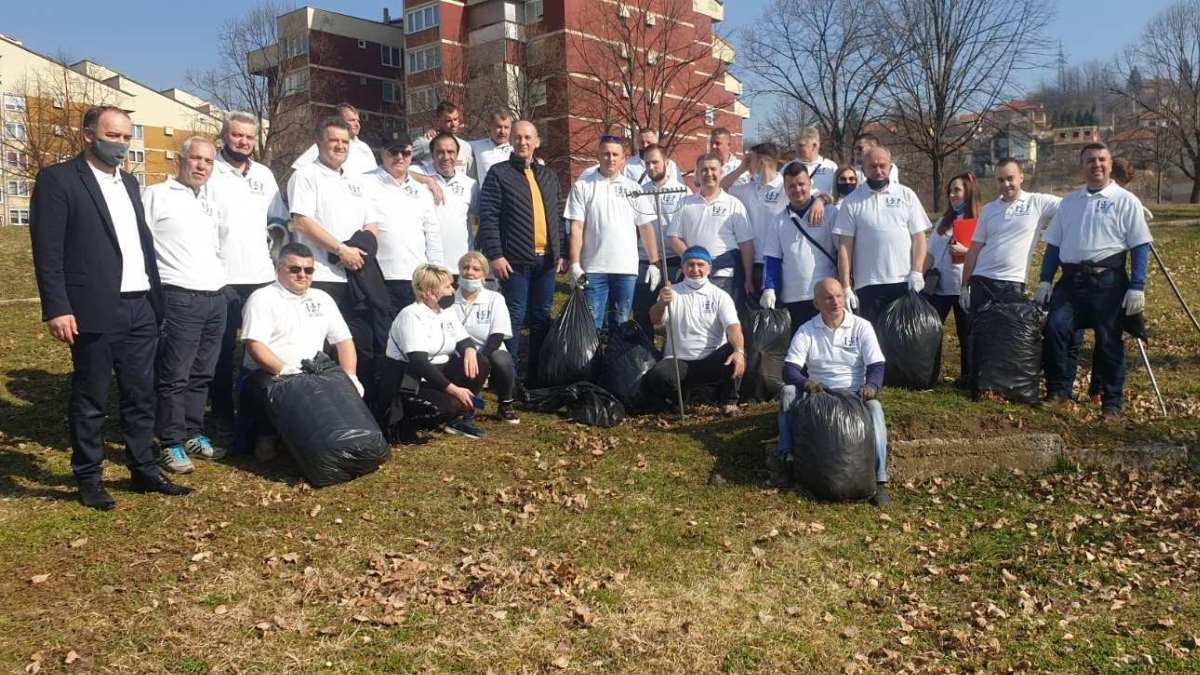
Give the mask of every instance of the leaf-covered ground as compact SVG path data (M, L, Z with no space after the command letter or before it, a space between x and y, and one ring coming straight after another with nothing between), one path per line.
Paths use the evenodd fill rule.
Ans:
M1200 477L1183 466L1098 470L1062 464L1044 473L1000 472L896 485L894 507L883 514L865 505L825 505L763 487L762 442L774 436L772 408L752 405L731 419L700 408L686 421L640 418L611 431L576 427L549 416L527 414L519 428L485 422L492 436L482 443L447 437L399 449L379 472L345 485L312 491L286 461L268 468L249 463L203 463L182 481L196 488L194 496L172 500L131 494L122 467L110 462L105 477L120 506L108 515L84 510L75 503L64 434L67 351L44 335L35 303L0 304L0 669L10 672L962 672L1200 672ZM1199 340L1157 272L1151 275L1149 321L1157 334L1149 349L1173 417L1156 420L1147 377L1130 352L1131 422L1105 428L1089 403L1058 415L995 402L973 402L947 385L927 393L884 392L892 438L979 437L1033 430L1057 431L1078 447L1103 447L1151 441L1191 444L1195 440ZM1185 293L1200 302L1198 230L1163 227L1155 234ZM1 230L6 285L0 300L34 297L24 230ZM945 376L952 381L957 358L948 339Z

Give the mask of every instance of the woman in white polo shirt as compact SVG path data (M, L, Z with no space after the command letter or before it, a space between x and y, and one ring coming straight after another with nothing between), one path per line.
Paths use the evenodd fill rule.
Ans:
M938 281L935 288L924 288L943 323L953 309L957 336L960 344L960 369L959 386L966 386L968 369L967 357L968 323L967 313L959 302L965 257L969 250L970 242L958 242L954 235L954 223L961 219L974 219L979 217L981 210L979 191L973 174L963 173L951 179L946 188L947 207L930 238L925 264L926 273L932 269L938 270Z
M479 360L488 362L490 369L490 387L497 396L499 403L498 416L502 421L512 424L519 424L520 418L514 407L513 397L516 379L515 366L511 356L504 346L504 340L512 337L511 321L505 299L500 293L484 288L484 280L490 271L487 258L477 251L469 251L458 260L459 279L457 292L454 297L454 310L476 347Z
M406 373L421 381L416 396L438 409L432 422L448 432L481 439L487 435L474 421L476 396L487 380L489 369L487 360L479 359L476 345L453 310L454 292L451 272L437 265L421 264L413 271L412 286L416 301L402 310L390 328L386 354L388 358L407 362Z

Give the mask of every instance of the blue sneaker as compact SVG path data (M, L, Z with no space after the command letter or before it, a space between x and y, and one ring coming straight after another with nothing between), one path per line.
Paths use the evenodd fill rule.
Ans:
M485 439L487 435L485 431L475 423L473 417L463 417L446 425L445 432L456 435L460 435L475 439Z
M162 449L159 464L166 470L175 473L189 473L194 470L194 466L189 458L187 453L182 445L176 445Z
M185 442L184 448L188 455L208 460L218 460L222 458L227 454L225 448L214 447L208 437L204 435L199 435Z

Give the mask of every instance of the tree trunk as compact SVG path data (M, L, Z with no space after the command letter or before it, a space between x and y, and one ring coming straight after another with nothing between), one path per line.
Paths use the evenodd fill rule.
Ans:
M942 209L942 199L943 195L942 184L942 162L940 158L930 155L931 163L932 198L933 212L938 214Z

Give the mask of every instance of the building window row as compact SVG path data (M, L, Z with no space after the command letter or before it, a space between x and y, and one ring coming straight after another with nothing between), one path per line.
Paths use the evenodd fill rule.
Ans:
M388 80L382 80L382 98L385 103L398 103L401 89L398 83Z
M439 43L425 47L408 51L408 73L413 74L437 68L441 66L441 47Z
M132 138L136 140L143 139L144 137L144 128L142 125L134 124L132 128Z
M27 130L24 124L12 122L4 123L4 129L5 137L10 139L22 141L27 140Z
M382 65L397 68L401 68L403 65L401 48L387 45L381 45L381 59Z
M287 59L307 54L309 50L309 41L308 34L306 33L301 36L284 39L284 58Z
M136 150L132 149L128 151L128 161L132 164L143 164L145 161L145 150Z
M28 181L20 180L8 180L6 184L7 190L7 194L11 197L28 197L30 193L30 186Z
M11 94L4 94L3 101L4 110L11 112L22 112L26 111L26 101L25 97Z
M405 16L405 26L406 34L411 34L431 28L436 27L440 25L440 14L438 10L438 6L436 4L408 11Z
M407 105L406 112L410 114L433 110L439 102L438 91L436 87L429 87L410 91L407 97Z
M29 209L9 209L9 225L29 225L30 219Z
M303 92L308 89L308 68L301 68L287 74L284 78L282 96L287 96Z

